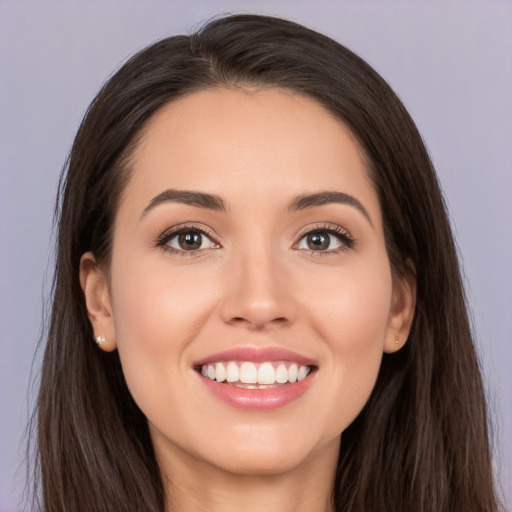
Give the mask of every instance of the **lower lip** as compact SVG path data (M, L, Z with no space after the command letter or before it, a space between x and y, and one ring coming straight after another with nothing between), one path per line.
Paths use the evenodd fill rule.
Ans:
M311 372L307 377L300 381L293 383L284 384L277 387L265 389L249 389L239 388L232 385L220 383L200 375L200 377L209 391L215 396L229 405L240 409L261 411L278 409L300 398L307 390L312 382L313 378L315 372Z

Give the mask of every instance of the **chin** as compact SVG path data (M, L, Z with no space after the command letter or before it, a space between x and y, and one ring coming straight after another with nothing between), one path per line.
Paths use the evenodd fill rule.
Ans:
M248 456L246 453L236 453L231 456L215 461L215 466L227 473L243 476L276 476L292 472L297 469L304 463L307 458L306 454L290 453L276 453L270 454L264 449L261 454Z
M252 436L247 433L241 436L230 436L226 443L216 442L213 450L209 451L207 457L212 465L231 474L246 475L275 476L291 472L306 464L310 464L323 449L319 447L320 442L310 439L304 438L304 432L291 434L283 428L276 426L280 431L278 436L265 432L254 433ZM334 450L337 458L339 443L339 436L331 442L325 443L324 450Z

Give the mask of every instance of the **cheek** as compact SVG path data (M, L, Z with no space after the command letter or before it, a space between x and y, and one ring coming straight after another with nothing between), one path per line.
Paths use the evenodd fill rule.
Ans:
M114 288L113 293L115 300L113 305L118 343L122 350L140 348L149 353L153 350L169 350L176 341L176 329L183 331L194 331L194 319L198 311L193 305L192 294L196 300L198 295L193 294L190 287L184 286L175 280L167 279L165 275L155 275L151 272L140 272L137 277L131 279L119 280L118 286Z
M377 267L375 271L359 272L353 271L325 283L324 292L316 301L314 315L316 328L327 347L328 360L324 364L326 380L332 388L332 393L326 396L326 409L332 411L329 421L334 428L331 433L340 433L351 423L363 408L373 389L379 370L382 358L390 311L392 294L392 285L391 274L388 266Z
M146 414L150 416L151 410L171 401L179 400L176 382L182 382L190 368L187 364L187 348L197 335L209 310L210 294L206 284L202 282L200 291L198 282L184 272L170 272L168 268L154 263L150 258L147 264L141 258L137 261L118 260L113 268L112 283L112 304L114 315L118 349L126 381L135 400Z
M199 321L204 315L210 301L209 297L214 286L213 280L208 278L208 273L191 272L170 264L159 254L149 257L143 254L132 258L119 258L113 265L112 286L113 304L118 342L122 345L140 344L144 340L144 349L160 347L165 350L176 345L176 340L187 340L192 338L198 326Z

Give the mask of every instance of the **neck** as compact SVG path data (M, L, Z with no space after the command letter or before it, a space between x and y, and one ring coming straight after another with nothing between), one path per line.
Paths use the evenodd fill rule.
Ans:
M339 443L338 441L327 447L321 457L315 456L314 460L306 460L298 466L280 474L251 474L243 475L230 473L181 453L178 458L174 452L173 457L165 457L165 464L161 464L165 477L168 506L168 512L238 512L242 510L246 512L314 512L333 512L332 495Z

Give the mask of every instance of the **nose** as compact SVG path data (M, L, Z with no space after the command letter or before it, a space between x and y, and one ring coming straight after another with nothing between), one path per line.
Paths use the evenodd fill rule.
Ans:
M292 281L282 262L277 256L269 251L260 251L259 253L249 252L236 256L231 262L226 272L225 292L221 306L221 315L224 322L234 326L244 327L248 329L265 331L289 325L295 321L297 307L294 299Z

